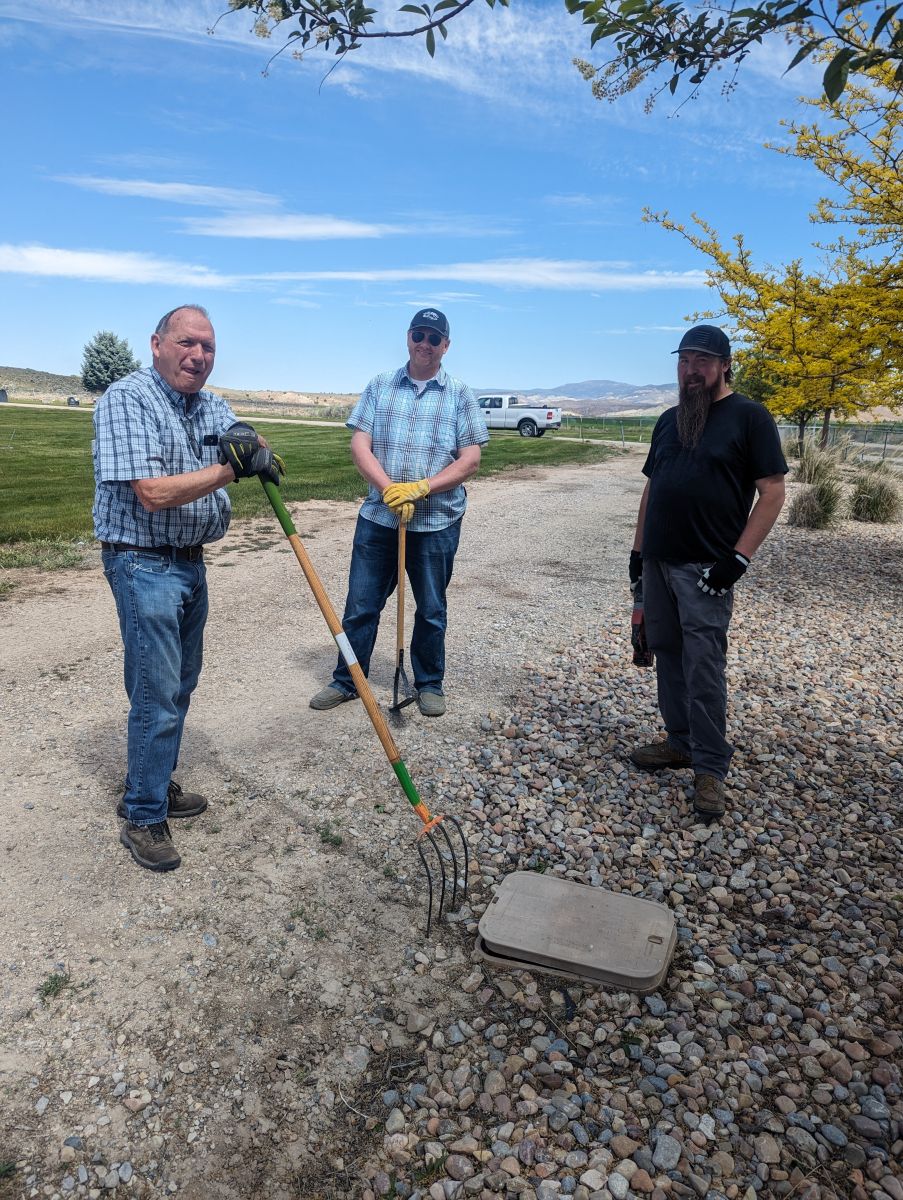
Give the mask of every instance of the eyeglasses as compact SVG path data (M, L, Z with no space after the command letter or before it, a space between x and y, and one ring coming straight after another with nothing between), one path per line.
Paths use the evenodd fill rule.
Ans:
M444 339L440 334L433 332L428 334L422 330L410 331L410 336L413 343L419 344L426 338L431 346L435 348L439 346Z

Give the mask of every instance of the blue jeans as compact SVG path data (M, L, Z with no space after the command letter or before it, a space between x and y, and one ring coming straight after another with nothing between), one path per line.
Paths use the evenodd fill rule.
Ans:
M451 578L460 535L461 518L442 530L427 532L408 532L406 536L406 572L417 605L410 647L410 660L417 691L441 693L445 669L445 635L447 624L446 590ZM355 533L349 577L349 587L342 624L363 672L367 676L383 608L398 583L398 528L382 526L359 516ZM357 692L344 660L340 654L333 678L334 685L350 696Z
M697 586L702 570L712 562L673 564L653 559L643 559L643 595L646 632L650 648L655 652L659 707L671 745L691 756L693 770L697 773L725 779L734 749L725 738L727 706L726 669L727 633L732 614L733 590L722 597L707 595Z
M140 827L167 819L167 790L178 759L186 712L201 672L204 628L209 607L204 562L184 562L133 551L102 551L104 573L114 594L124 649L124 682L130 705L128 721L127 768L124 799L130 822Z

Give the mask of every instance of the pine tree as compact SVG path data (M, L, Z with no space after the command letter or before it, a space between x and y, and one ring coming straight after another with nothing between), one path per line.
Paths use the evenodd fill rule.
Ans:
M140 367L140 362L134 358L128 342L109 331L99 331L85 347L81 372L82 383L87 391L100 394L112 383Z

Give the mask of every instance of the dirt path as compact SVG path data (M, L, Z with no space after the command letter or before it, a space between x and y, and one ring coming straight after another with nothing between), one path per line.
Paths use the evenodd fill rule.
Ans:
M180 779L212 800L207 815L174 831L184 866L161 878L136 868L118 842L114 811L122 774L126 709L113 601L99 567L23 580L0 610L0 684L4 697L0 854L0 1162L20 1164L0 1195L95 1195L116 1185L129 1194L235 1198L351 1195L340 1183L351 1150L341 1122L371 1054L402 1062L424 1010L434 1018L468 1000L457 983L468 974L472 944L461 926L449 925L422 953L423 892L412 841L416 827L359 703L316 714L306 701L329 676L335 655L330 637L295 560L272 520L239 525L209 556L211 608L203 677L188 719ZM413 778L435 808L455 811L457 746L480 739L480 721L516 692L530 663L546 662L571 639L625 628L625 560L641 486L640 451L591 467L515 473L473 484L450 602L448 715L438 722L411 715L396 736ZM335 606L342 607L356 505L311 502L294 508L294 520ZM394 624L388 613L370 675L381 702L392 692ZM409 1010L408 1028L387 1018ZM242 643L255 648L244 658L231 648Z

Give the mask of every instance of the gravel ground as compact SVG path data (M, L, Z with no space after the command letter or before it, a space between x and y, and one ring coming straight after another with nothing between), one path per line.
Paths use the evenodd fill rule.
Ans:
M188 721L183 782L211 796L210 812L174 831L184 867L159 879L133 867L116 839L115 805L125 710L112 603L96 569L42 579L25 577L1 609L0 685L6 698L0 896L0 1196L362 1197L455 1198L805 1197L903 1198L901 1071L903 773L900 528L844 524L828 534L778 527L739 586L730 648L730 736L736 746L728 817L712 826L696 822L687 795L689 772L640 773L627 760L630 747L659 733L652 674L630 665L625 561L642 481L636 452L590 468L522 473L475 483L451 599L447 718L405 717L396 732L404 758L432 808L461 817L473 852L469 902L427 942L422 933L424 894L411 841L415 827L358 704L316 715L305 701L328 676L333 651L297 567L265 521L239 527L211 557L211 618L204 678ZM669 904L678 922L678 950L664 986L645 997L483 966L474 952L475 926L497 883L513 869L536 869ZM333 600L340 605L354 518L353 505L298 505L294 519ZM373 685L383 701L392 685L393 622L389 619L373 666Z

